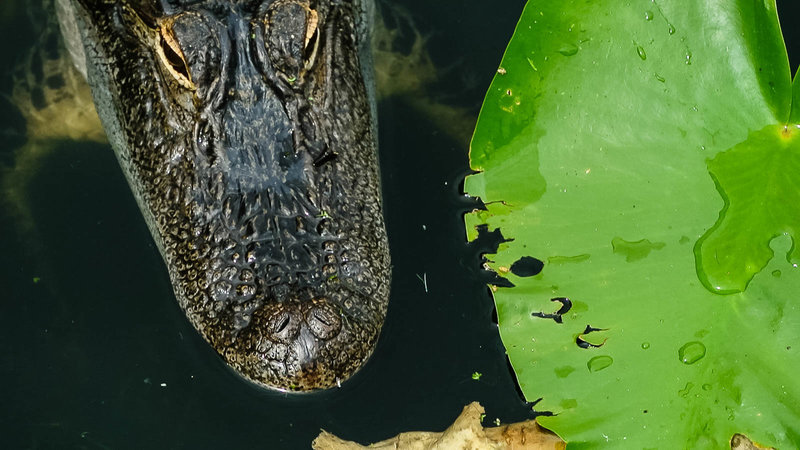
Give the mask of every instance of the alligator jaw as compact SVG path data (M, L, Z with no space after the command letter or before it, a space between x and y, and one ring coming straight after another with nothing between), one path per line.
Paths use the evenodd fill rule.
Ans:
M261 385L284 390L309 390L336 386L360 368L372 352L385 316L390 282L388 248L381 208L371 83L363 64L369 64L365 1L283 0L226 1L144 0L66 0L82 35L88 79L102 122L169 271L178 302L201 335L244 377Z

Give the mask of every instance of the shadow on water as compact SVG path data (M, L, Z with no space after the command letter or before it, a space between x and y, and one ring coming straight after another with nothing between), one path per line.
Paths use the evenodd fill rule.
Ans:
M479 247L465 243L461 214L475 205L460 195L460 183L467 170L467 135L456 142L402 98L391 98L379 104L381 152L386 215L394 266L390 310L378 348L365 368L340 388L316 394L290 395L258 389L231 372L188 323L174 298L166 271L111 150L106 145L59 142L30 167L12 171L19 141L0 141L0 174L15 180L15 197L22 207L0 210L0 334L0 381L4 385L0 398L6 412L0 419L0 431L8 448L307 448L321 428L366 444L410 429L441 430L451 423L464 405L476 399L486 406L488 420L519 421L533 415L517 393L492 317L493 306L479 268ZM435 85L436 94L476 113L523 3L517 0L502 8L476 1L471 11L461 1L447 0L433 6L421 1L404 2L428 38L434 61L450 81ZM24 17L2 18L5 35L18 37L0 44L3 57L16 61L34 38L25 28L25 8L1 8ZM0 124L12 134L24 133L14 123L17 112L0 103ZM2 90L8 93L10 73L2 73ZM452 11L470 11L453 21ZM480 380L472 380L472 372L482 372Z

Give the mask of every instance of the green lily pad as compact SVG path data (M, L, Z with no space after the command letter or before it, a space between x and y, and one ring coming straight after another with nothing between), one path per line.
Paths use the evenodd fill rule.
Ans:
M774 2L633 0L617 2L529 1L484 102L471 147L471 165L478 172L465 180L466 193L480 197L488 209L465 216L468 237L475 238L478 224L500 229L509 242L502 244L490 265L515 285L494 290L501 335L525 397L555 415L539 419L568 442L570 448L726 448L736 432L764 445L795 449L800 442L800 297L800 271L797 267L796 241L800 227L800 83L792 83ZM507 269L526 257L544 262L540 272L520 277Z

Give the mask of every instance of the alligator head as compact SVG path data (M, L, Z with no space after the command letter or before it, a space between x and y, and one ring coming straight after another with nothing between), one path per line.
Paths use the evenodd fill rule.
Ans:
M333 387L360 368L372 352L386 313L390 275L388 248L382 214L375 134L375 114L369 51L370 2L360 0L59 0L64 22L74 22L84 46L76 52L79 66L84 66L103 125L169 271L177 300L196 329L238 373L259 384L280 389L306 390Z

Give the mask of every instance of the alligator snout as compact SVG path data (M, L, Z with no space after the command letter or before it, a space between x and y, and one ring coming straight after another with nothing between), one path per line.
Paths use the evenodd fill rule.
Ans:
M288 305L277 305L274 312L269 315L267 329L270 330L269 339L288 344L294 342L302 341L297 353L301 362L314 359L317 343L331 338L337 335L343 323L340 315L327 300L315 299L308 303L302 302L293 303Z
M327 299L315 299L309 302L294 301L286 303L267 305L253 316L253 326L241 331L245 334L238 342L254 342L255 348L250 351L233 353L228 363L236 368L252 381L258 383L284 386L288 390L307 390L325 388L337 385L362 364L362 359L372 350L373 342L365 346L364 337L377 331L368 325L351 323L343 311ZM252 359L241 361L241 354L250 354Z
M390 278L389 253L381 206L380 181L376 151L374 103L370 62L369 0L271 0L240 2L201 0L189 2L131 2L123 0L63 0L77 20L84 46L88 78L101 120L168 269L178 302L195 328L235 370L258 385L287 390L307 390L334 387L358 370L372 353L387 311Z

